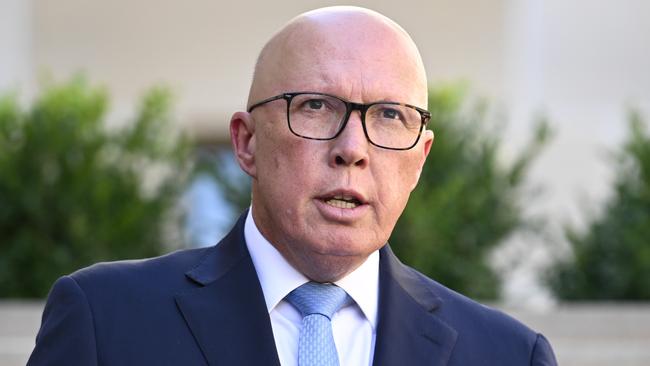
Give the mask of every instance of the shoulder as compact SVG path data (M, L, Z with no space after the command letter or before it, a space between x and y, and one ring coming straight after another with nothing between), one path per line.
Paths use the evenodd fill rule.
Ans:
M123 294L132 291L151 294L163 291L168 293L181 290L189 285L189 281L184 274L216 248L214 247L179 250L162 256L144 259L107 262L98 263L72 273L68 277L76 282L80 289L89 296L105 294Z
M483 353L505 358L501 361L520 359L535 365L555 365L556 363L551 346L543 335L525 325L518 320L494 308L480 303L463 295L408 267L411 272L421 281L422 285L426 287L440 299L440 306L432 313L458 332L456 351L461 350L472 351L476 356ZM464 352L454 352L457 356Z
M389 247L385 247L382 252L380 265L387 278L393 279L413 299L428 311L450 326L457 330L472 329L474 333L481 332L497 333L502 332L516 336L529 336L535 333L518 321L502 312L471 299L447 287L412 268L400 262Z
M534 332L519 321L497 309L478 302L445 286L421 273L412 268L408 267L409 271L419 278L423 286L425 286L439 298L440 302L440 306L436 311L452 326L463 328L471 325L472 328L489 328L490 332L507 332L516 335L527 336Z
M173 302L174 295L193 289L210 281L229 269L233 264L248 254L243 237L243 221L241 217L231 231L216 245L204 248L179 250L162 256L152 258L98 263L82 269L64 277L68 281L73 281L80 292L84 294L91 304L104 307L108 304L126 307L141 304L159 304L155 301Z

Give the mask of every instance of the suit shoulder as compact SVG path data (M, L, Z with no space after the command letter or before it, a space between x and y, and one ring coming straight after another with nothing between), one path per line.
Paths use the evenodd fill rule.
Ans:
M482 329L488 332L495 334L507 335L513 337L526 339L533 342L537 337L537 333L519 321L507 314L499 310L481 303L455 291L445 286L412 268L408 269L417 276L427 288L428 288L441 300L440 312L451 325L464 325L471 322L474 329Z
M70 277L75 280L84 291L90 291L95 288L119 287L125 289L132 287L143 288L154 283L163 283L172 288L180 286L186 281L184 274L188 270L210 252L214 247L180 250L157 257L134 260L127 260L97 263L72 273Z
M476 364L481 360L493 360L495 364L513 364L511 360L516 360L516 364L555 365L554 356L550 345L543 336L517 320L501 311L482 304L446 287L411 268L409 268L422 285L438 298L439 304L432 314L458 332L458 336L454 354L458 364Z

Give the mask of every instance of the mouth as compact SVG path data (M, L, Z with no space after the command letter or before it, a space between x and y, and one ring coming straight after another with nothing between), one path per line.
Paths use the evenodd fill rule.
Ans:
M324 200L325 203L331 206L344 209L350 209L358 207L362 204L359 200L352 196L340 195L335 195L334 197Z
M319 199L327 205L337 208L344 209L353 209L368 203L365 200L362 195L356 192L347 191L343 192L339 191L340 192L333 192L322 197Z

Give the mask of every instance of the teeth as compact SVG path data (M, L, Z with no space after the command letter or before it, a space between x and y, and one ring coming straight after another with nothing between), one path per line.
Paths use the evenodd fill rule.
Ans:
M326 203L334 207L340 208L344 208L349 209L357 207L359 205L355 202L352 202L344 200L341 196L336 196L332 199L330 199L326 201ZM349 198L352 199L354 198Z
M337 195L332 198L334 199L348 201L356 201L356 200L353 196L341 195Z

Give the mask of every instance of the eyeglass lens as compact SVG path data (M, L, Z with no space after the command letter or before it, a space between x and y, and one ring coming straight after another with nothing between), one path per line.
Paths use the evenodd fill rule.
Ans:
M298 94L292 98L289 104L289 126L294 133L304 137L318 139L330 139L336 136L344 123L347 111L346 102L331 96L316 94ZM390 148L407 148L413 145L418 138L422 125L422 118L419 112L414 108L402 105L390 103L378 103L370 106L365 112L365 124L368 137L374 144Z

